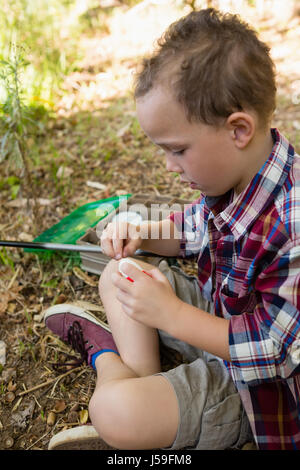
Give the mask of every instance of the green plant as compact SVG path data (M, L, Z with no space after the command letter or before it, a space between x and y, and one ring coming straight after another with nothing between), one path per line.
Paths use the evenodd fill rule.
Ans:
M19 352L19 357L22 358L26 350L26 347L23 341L22 340L18 340Z
M1 132L0 143L0 163L7 159L9 168L14 168L14 171L19 171L21 176L24 176L24 188L29 202L30 198L33 202L34 225L38 218L38 207L36 193L36 189L31 176L30 165L30 147L28 144L28 139L31 133L39 127L39 122L32 120L32 111L25 103L23 97L23 91L21 81L21 75L22 71L28 64L24 57L24 49L12 43L10 56L8 60L0 59L0 81L4 95L4 99L0 106L0 128Z
M26 95L30 104L41 105L51 110L54 102L59 92L61 84L64 78L76 65L78 54L77 40L81 32L78 26L78 19L82 13L81 6L85 7L84 3L77 0L29 0L1 0L0 19L0 53L4 59L9 56L9 43L14 42L23 45L30 55L30 64L24 75L24 80Z
M0 247L0 260L2 263L3 264L11 267L13 271L15 271L14 264L13 260L12 259L7 252L8 251L4 248L6 247L2 247L1 249Z

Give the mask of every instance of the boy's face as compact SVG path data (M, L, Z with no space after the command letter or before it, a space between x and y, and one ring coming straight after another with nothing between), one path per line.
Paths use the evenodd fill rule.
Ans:
M224 194L230 189L239 187L242 177L241 163L230 135L230 131L223 126L219 129L199 123L191 123L187 120L184 108L175 100L167 89L162 87L155 87L143 97L137 99L137 115L141 126L150 139L164 150L166 155L166 166L168 171L179 173L182 182L189 183L192 189L197 189L208 196L218 196Z

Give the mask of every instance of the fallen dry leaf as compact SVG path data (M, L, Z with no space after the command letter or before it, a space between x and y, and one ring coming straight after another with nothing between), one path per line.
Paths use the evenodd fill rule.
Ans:
M55 304L58 304L65 303L67 299L67 296L63 294L62 294L58 295L58 296L55 301Z
M56 416L54 412L52 411L50 411L47 418L47 424L51 426L53 426L54 425L56 420Z
M107 186L103 184L98 182L88 181L86 182L87 186L88 186L95 189L103 190L107 189Z
M14 208L24 208L28 204L28 200L25 198L17 198L7 203L7 206ZM37 201L40 206L48 206L52 204L57 201L58 198L53 199L39 198L38 197ZM34 200L33 199L29 199L29 203L30 205L34 204Z
M53 410L52 411L56 413L60 413L65 410L66 406L66 403L62 400L56 402Z
M79 300L75 300L77 301L72 302L72 304L76 305L86 310L104 312L104 307L96 304L93 304L87 301Z
M16 426L21 429L25 429L27 426L28 422L31 418L35 407L35 402L32 400L29 404L29 405L25 407L26 408L17 412L11 414L11 421L14 426Z
M32 242L34 237L31 235L25 232L21 232L18 236L18 239L21 241L28 242Z
M85 410L80 410L79 413L80 423L82 424L86 424L88 420L89 414L88 415L88 410L84 409Z
M3 367L6 363L6 343L4 341L0 340L0 363ZM3 377L3 372L2 375Z
M7 388L8 391L10 392L14 392L16 390L17 386L18 385L11 380L8 385Z
M15 394L12 392L7 392L5 395L5 401L10 403L10 402L14 401L15 398Z
M60 166L56 174L56 177L59 178L67 178L75 171L72 168L64 166Z
M96 287L98 284L98 282L93 280L92 278L85 273L79 268L78 267L74 267L73 270L74 275L78 278L82 280L87 284L91 286Z
M9 293L3 293L1 294L0 309L0 315L4 314L6 312L8 305L9 299L10 301L10 297Z
M69 423L74 423L78 422L78 415L77 411L73 410L71 410L68 414L68 415L67 419Z

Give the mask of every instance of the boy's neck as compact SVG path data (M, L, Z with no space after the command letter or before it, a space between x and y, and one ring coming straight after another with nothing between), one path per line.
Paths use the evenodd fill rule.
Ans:
M274 145L270 129L269 129L264 133L258 133L250 143L247 149L247 153L244 157L248 163L245 170L244 175L239 185L234 188L234 199L244 190L258 172L268 158L271 152Z

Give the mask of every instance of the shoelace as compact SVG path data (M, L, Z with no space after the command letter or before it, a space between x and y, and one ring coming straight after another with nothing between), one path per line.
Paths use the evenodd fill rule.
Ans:
M63 362L65 363L57 363L53 365L53 369L57 370L63 367L71 366L73 368L78 367L84 363L88 364L87 363L88 359L88 350L94 346L90 345L87 349L85 345L89 342L84 340L82 329L80 324L78 321L74 321L72 325L68 328L68 335L67 342L71 345L72 349L79 353L81 357L79 359L72 355L66 354L67 358L75 360L69 363Z

